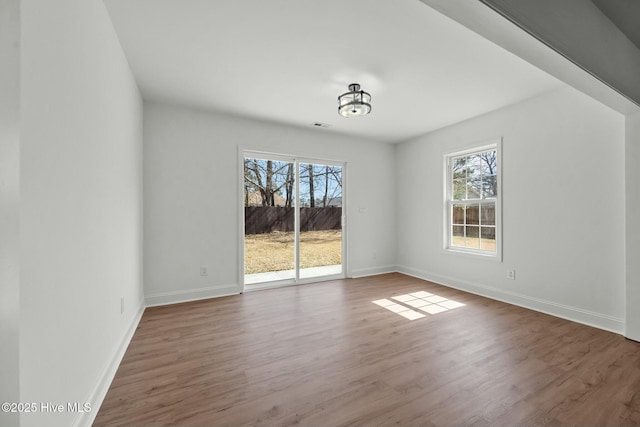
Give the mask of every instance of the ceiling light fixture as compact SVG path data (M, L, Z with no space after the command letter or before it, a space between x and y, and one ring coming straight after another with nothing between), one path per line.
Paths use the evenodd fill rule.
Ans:
M340 115L347 118L361 116L365 115L371 112L371 96L369 93L362 91L359 84L353 83L348 86L349 91L343 94L338 97L338 105L339 103L338 111Z

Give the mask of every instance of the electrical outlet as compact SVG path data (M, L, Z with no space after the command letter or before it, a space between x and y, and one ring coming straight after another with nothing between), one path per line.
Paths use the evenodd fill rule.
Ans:
M507 278L511 280L515 280L516 278L516 272L514 268L513 270L509 270L507 273Z
M203 276L207 276L208 274L208 270L206 266L201 266L200 269L200 275Z
M122 315L124 312L124 297L121 297L120 302L120 311Z

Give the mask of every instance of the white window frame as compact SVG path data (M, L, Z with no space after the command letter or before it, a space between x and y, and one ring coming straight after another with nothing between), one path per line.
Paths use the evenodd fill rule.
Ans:
M444 159L444 225L443 235L444 249L447 253L465 255L469 255L475 257L481 257L502 262L502 189L503 185L502 178L502 138L497 138L492 140L479 143L467 148L454 152L445 154ZM452 159L458 157L487 151L496 149L496 155L497 171L496 175L497 183L497 193L495 198L489 199L479 199L453 200L453 174ZM495 228L496 248L495 252L486 250L462 247L452 245L453 224L452 223L452 210L453 204L480 204L493 203L495 200Z

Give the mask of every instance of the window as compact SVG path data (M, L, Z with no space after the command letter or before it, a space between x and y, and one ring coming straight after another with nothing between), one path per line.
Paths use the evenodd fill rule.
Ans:
M469 253L496 257L500 257L500 172L499 141L494 143L462 152L454 153L446 156L447 183L446 188L446 249L453 251Z

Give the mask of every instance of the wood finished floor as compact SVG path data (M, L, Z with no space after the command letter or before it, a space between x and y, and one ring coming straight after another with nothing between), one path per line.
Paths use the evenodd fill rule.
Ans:
M248 293L243 295L147 309L141 321L93 426L401 426L445 426L640 425L640 344L608 332L437 285L399 274L329 282ZM424 291L460 302L466 306L410 321L371 302L416 291Z

